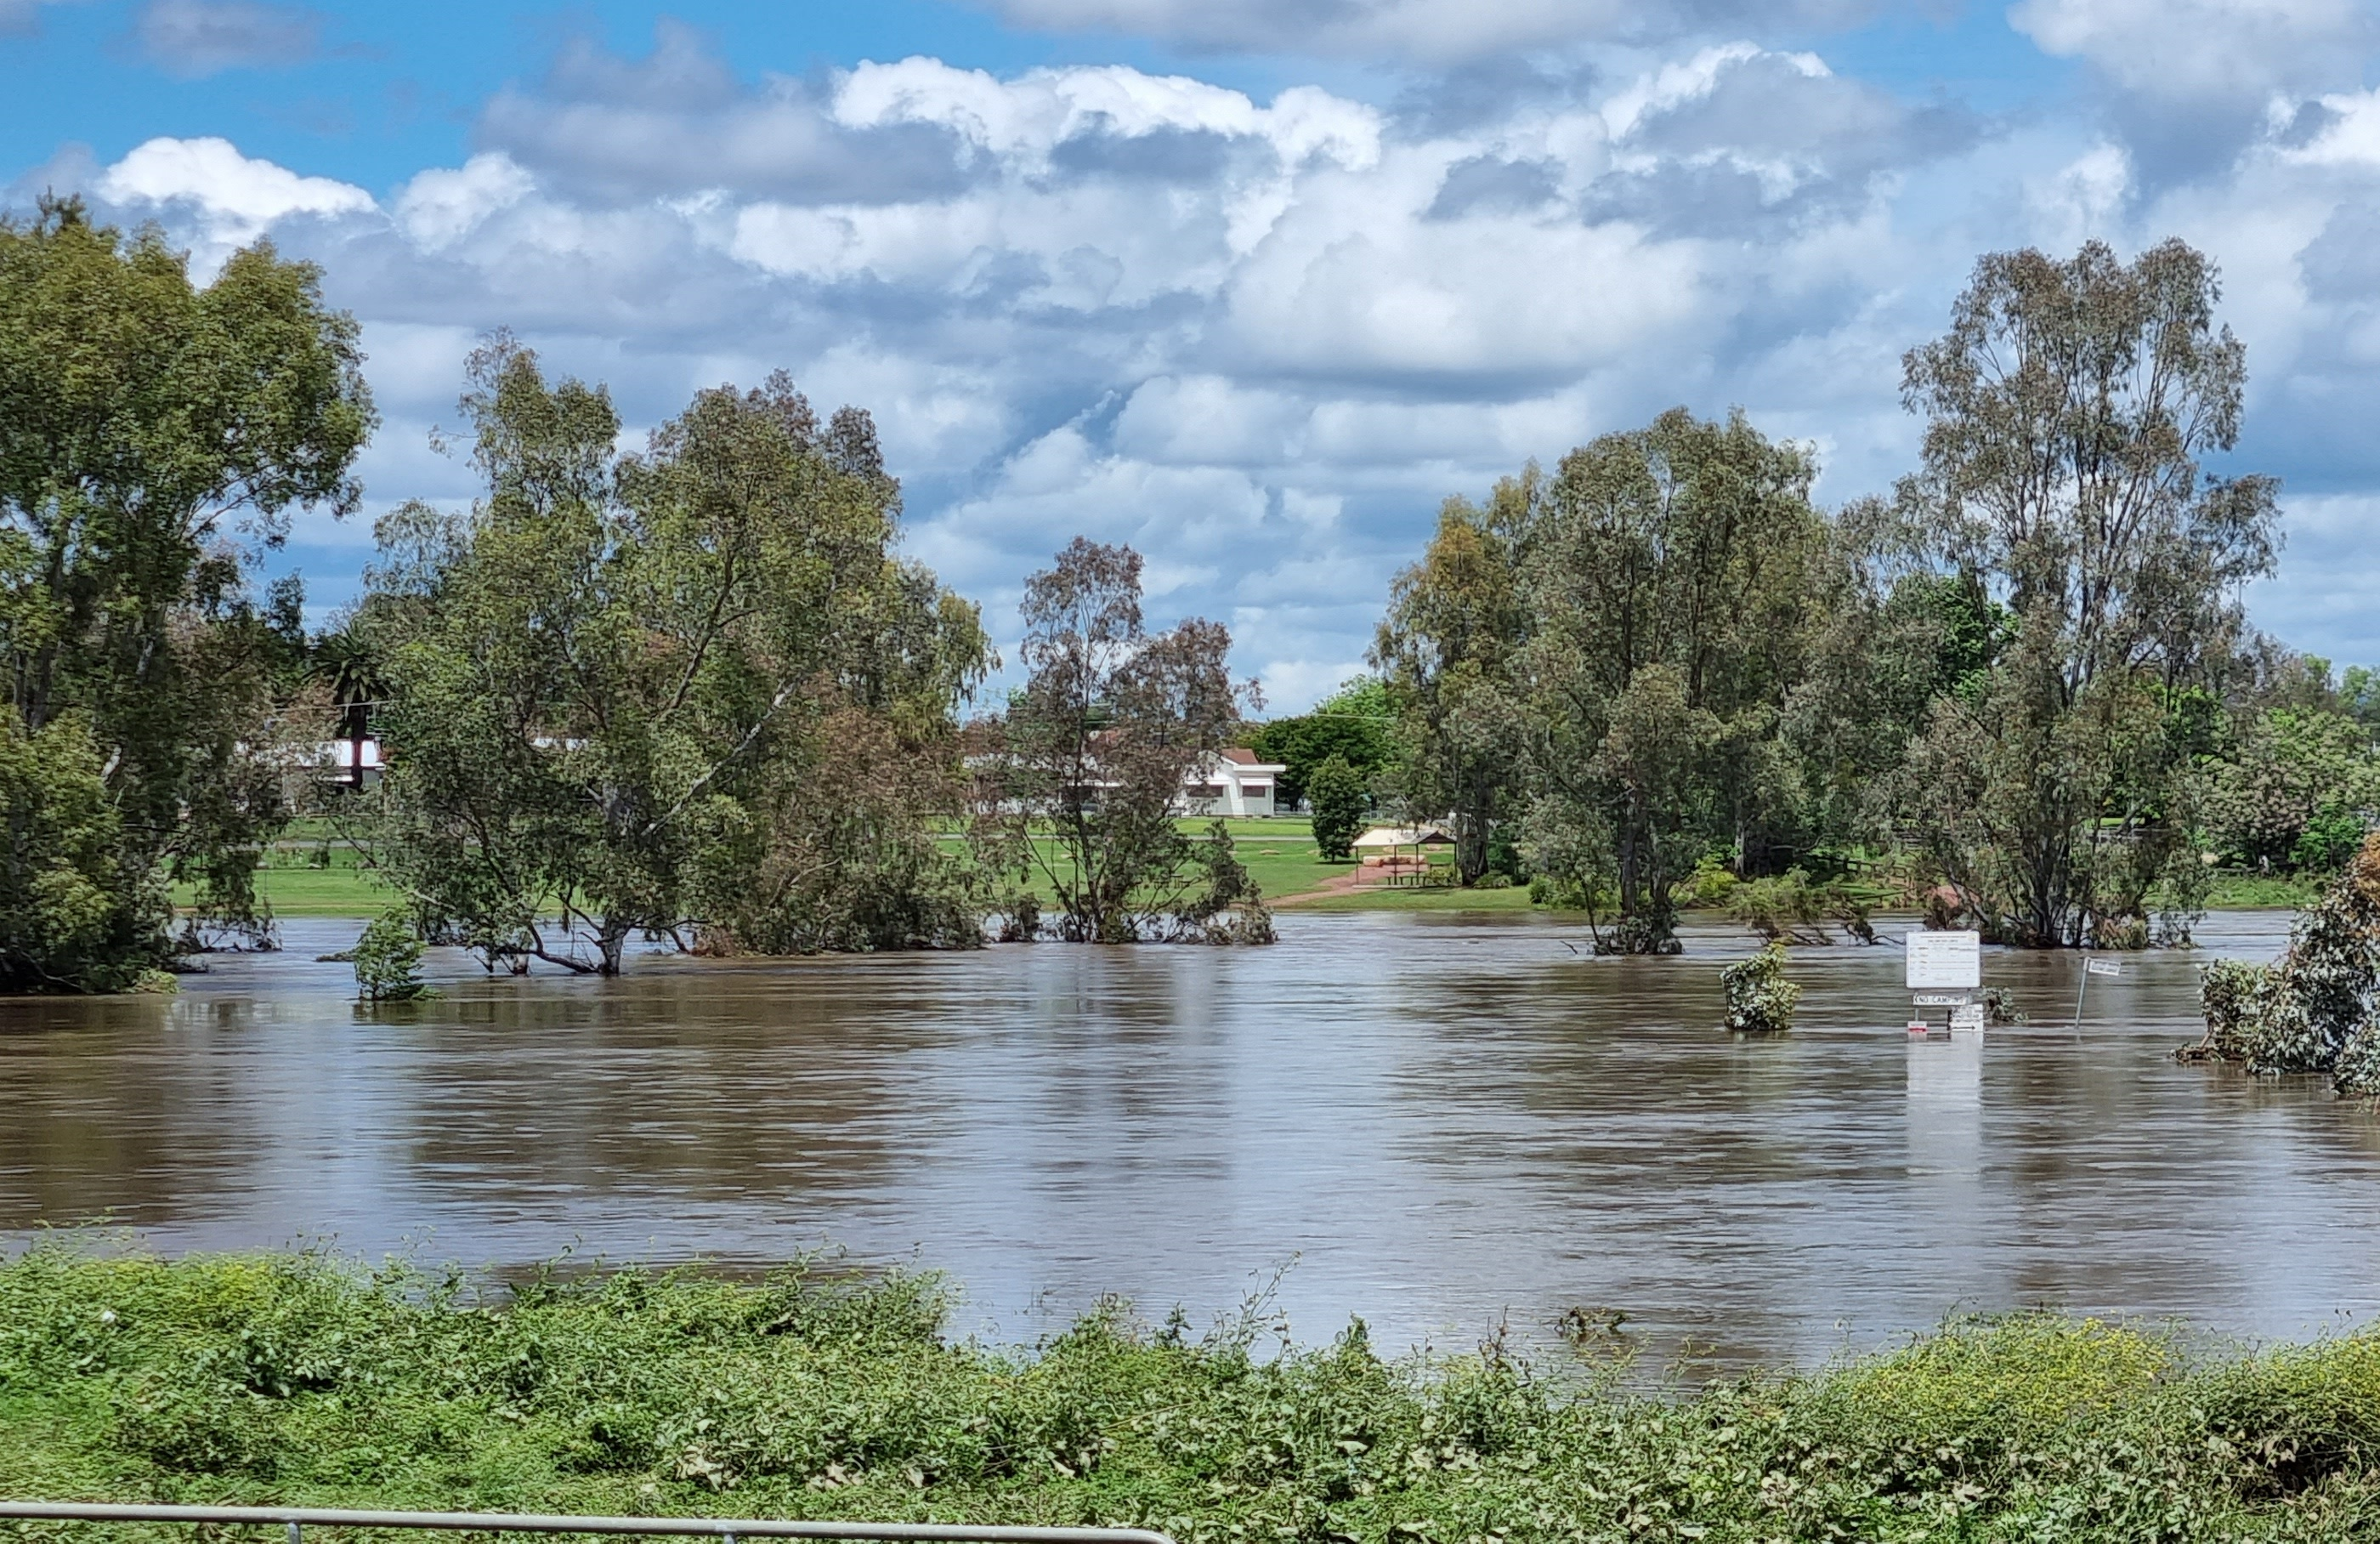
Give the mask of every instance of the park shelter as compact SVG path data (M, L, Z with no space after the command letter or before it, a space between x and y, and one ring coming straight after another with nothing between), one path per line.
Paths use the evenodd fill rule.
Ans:
M1404 827L1382 826L1366 831L1350 845L1362 862L1389 869L1389 881L1395 884L1401 872L1409 872L1417 881L1427 871L1428 852L1453 846L1454 838L1438 826Z

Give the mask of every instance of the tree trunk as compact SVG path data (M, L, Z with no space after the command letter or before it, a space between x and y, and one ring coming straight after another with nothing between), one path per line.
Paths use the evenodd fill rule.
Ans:
M1487 870L1488 831L1492 809L1492 791L1478 789L1466 803L1470 807L1458 812L1456 822L1456 866L1459 883L1465 888L1475 885Z

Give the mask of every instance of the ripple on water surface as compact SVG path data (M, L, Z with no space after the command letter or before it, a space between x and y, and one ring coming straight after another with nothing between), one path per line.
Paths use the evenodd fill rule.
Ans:
M351 925L291 922L285 954L222 959L175 1000L0 1001L0 1229L111 1216L168 1251L334 1238L344 1248L504 1267L556 1254L764 1263L832 1240L868 1260L914 1260L950 1270L966 1288L958 1327L1026 1338L1107 1291L1206 1317L1227 1310L1293 1258L1278 1295L1300 1339L1319 1339L1359 1312L1383 1344L1464 1344L1505 1314L1524 1331L1575 1305L1618 1309L1657 1348L1696 1340L1719 1359L1810 1357L1934 1322L1948 1311L2029 1306L2186 1319L2222 1333L2303 1336L2380 1306L2380 1119L2306 1079L2260 1081L2170 1060L2194 1033L2195 968L2210 955L2277 953L2287 918L2246 913L2210 918L2200 952L2131 955L2072 1023L2076 959L1989 952L1985 980L2012 988L2033 1021L1974 1042L1908 1039L1897 948L1796 950L1801 1029L1766 1043L1718 1033L1717 971L1745 942L1701 930L1680 960L1593 960L1581 930L1539 918L1290 914L1272 950L1003 948L975 954L758 963L640 957L623 980L484 979L448 956L439 1002L370 1015L352 1007L347 967L312 958L348 941Z

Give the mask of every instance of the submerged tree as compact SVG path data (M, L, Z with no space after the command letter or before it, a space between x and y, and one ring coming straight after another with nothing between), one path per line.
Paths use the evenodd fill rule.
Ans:
M152 232L131 238L91 223L79 202L45 201L30 223L0 219L0 651L10 699L0 735L0 817L12 835L0 864L0 990L122 988L168 955L169 881L190 882L201 918L262 935L252 875L261 852L291 812L290 781L310 734L282 712L296 641L295 589L261 606L249 592L241 533L254 545L278 545L294 507L351 511L361 492L349 469L373 422L353 319L322 306L318 271L260 244L234 253L210 283L193 284L187 259Z
M1606 841L1621 923L1612 944L1626 953L1673 951L1674 886L1714 846L1755 856L1798 791L1779 729L1791 692L1807 670L1828 548L1827 525L1807 499L1814 468L1803 451L1765 439L1739 414L1716 423L1676 409L1643 431L1606 436L1568 455L1536 497L1518 570L1531 624L1517 666L1530 710L1527 766L1537 802L1531 823L1534 847L1548 858Z
M1221 750L1255 688L1232 683L1228 672L1229 635L1219 624L1192 617L1158 635L1146 631L1141 608L1141 557L1130 549L1077 539L1025 585L1023 660L1028 677L999 726L1001 746L991 758L994 812L987 821L1009 868L1045 885L1058 905L1058 935L1071 942L1123 942L1150 939L1215 942L1270 942L1271 921L1220 821L1196 838L1181 831L1176 809L1191 776Z
M489 492L467 517L411 505L382 523L382 557L356 625L378 648L393 695L383 719L390 762L380 801L380 858L431 925L491 955L533 956L576 969L616 973L631 938L705 928L714 946L849 947L974 941L965 908L882 894L958 884L954 865L936 853L911 790L853 784L907 756L953 766L952 711L984 666L985 644L973 610L890 553L898 505L865 414L845 408L824 427L782 374L754 393L710 389L655 434L646 456L615 458L616 416L602 388L545 379L532 354L501 335L474 354L464 405Z
M1912 550L1949 572L1981 576L2010 614L2010 640L1972 687L1938 699L1903 784L1904 810L1936 868L1993 936L2026 945L2115 944L2143 938L2152 889L2194 857L2189 843L2188 763L2173 709L2240 637L2240 585L2270 570L2275 548L2275 485L2268 478L2208 479L2199 458L2236 444L2244 376L2242 346L2214 320L2219 287L2212 263L2187 245L2169 240L2126 264L2095 241L2065 262L2031 250L1986 256L1955 308L1951 332L1906 358L1904 400L1927 418L1923 471L1903 482L1899 500Z
M1785 978L1786 952L1781 942L1772 941L1752 956L1724 968L1720 973L1726 1028L1740 1033L1779 1034L1791 1030L1802 989Z

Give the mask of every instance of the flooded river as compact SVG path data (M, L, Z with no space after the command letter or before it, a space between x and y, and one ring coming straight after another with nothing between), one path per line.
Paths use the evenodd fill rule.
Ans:
M2380 1120L2311 1080L2261 1081L2170 1060L2194 1033L2195 967L2213 954L2269 958L2282 942L2282 915L2218 916L2200 932L2206 950L2129 957L2071 1027L2077 960L1986 952L1985 982L2011 987L2033 1021L1974 1042L1907 1039L1898 948L1797 949L1801 1029L1767 1043L1718 1032L1718 968L1749 946L1734 933L1695 932L1682 960L1592 960L1581 930L1536 918L1288 914L1274 949L1010 947L975 954L750 964L642 957L623 980L489 979L445 957L439 1002L375 1015L355 1008L348 967L311 958L349 941L352 924L292 922L285 954L221 959L174 1000L0 1001L0 1227L12 1234L104 1215L171 1252L332 1240L342 1249L505 1269L568 1250L612 1259L771 1262L818 1246L945 1269L965 1288L957 1329L1030 1340L1104 1292L1210 1320L1269 1281L1299 1340L1321 1340L1361 1313L1382 1345L1467 1345L1500 1319L1533 1336L1571 1306L1625 1312L1630 1331L1664 1356L1689 1343L1713 1362L1821 1357L1969 1310L2031 1306L2187 1319L2220 1334L2302 1337L2380 1311Z

